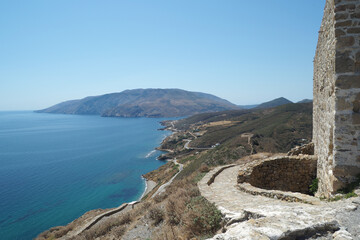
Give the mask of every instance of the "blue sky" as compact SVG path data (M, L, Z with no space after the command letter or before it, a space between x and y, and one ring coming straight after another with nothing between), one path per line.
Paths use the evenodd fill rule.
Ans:
M282 96L294 101L312 97L312 87L313 61L325 0L303 0L299 1L279 0L259 0L255 1L233 0L110 0L103 1L82 0L0 0L0 110L28 110L44 108L62 101L137 88L176 88L213 94L237 104L250 104L263 102Z

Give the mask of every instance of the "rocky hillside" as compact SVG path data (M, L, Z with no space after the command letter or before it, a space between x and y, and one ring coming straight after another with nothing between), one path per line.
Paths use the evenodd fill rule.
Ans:
M192 169L196 169L202 164L213 166L231 163L242 157L259 152L283 153L287 152L294 147L305 144L311 141L312 137L312 103L298 104L292 103L268 109L238 110L199 114L191 117L171 122L164 122L171 130L172 124L179 131L164 141L162 145L162 149L173 149L174 151L166 154L168 158L178 157L180 155L185 155L206 149L206 154L198 156L191 161ZM184 150L185 139L192 140ZM190 168L184 169L184 173L190 171Z
M87 97L83 99L67 101L36 112L49 113L76 114L89 114L106 116L111 117L176 117L193 115L199 113L220 111L240 108L225 100L212 95L198 92L193 92L177 89L137 89L133 90L128 90L118 93L107 94L99 96Z

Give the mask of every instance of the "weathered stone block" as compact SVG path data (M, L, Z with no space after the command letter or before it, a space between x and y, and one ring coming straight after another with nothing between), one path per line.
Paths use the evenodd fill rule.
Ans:
M356 125L360 125L360 113L356 113L352 114L352 123Z
M346 4L348 5L344 4L346 5L337 5L335 9L335 12L348 11L355 10L355 4Z
M337 22L335 25L336 28L343 27L348 27L352 26L353 23L352 20L345 20L347 21Z
M337 38L337 42L336 46L338 49L346 47L350 47L354 45L355 43L355 38L352 36L341 36Z
M341 75L337 77L335 84L336 87L343 89L360 88L360 75Z
M337 13L335 16L335 19L338 20L344 20L348 18L349 17L349 13L345 12L341 13Z
M352 109L352 104L346 99L348 98L340 97L342 98L337 98L336 109L337 110L341 111L345 110L349 110Z
M336 37L345 35L346 33L346 32L340 29L336 29L335 31L335 35Z
M360 28L359 27L355 27L353 28L349 28L347 29L347 33L351 33L349 34L354 33L360 33Z
M350 56L351 52L349 51L348 51L341 53L337 53L336 60L336 66L335 70L337 73L341 73L354 72L355 70L355 61Z

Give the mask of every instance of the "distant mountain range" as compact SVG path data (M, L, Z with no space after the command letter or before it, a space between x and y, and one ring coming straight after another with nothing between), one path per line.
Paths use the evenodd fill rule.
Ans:
M262 109L275 107L280 106L286 104L293 103L293 102L283 97L281 97L270 101L259 104L247 105L238 105L240 108L245 109ZM299 103L309 103L313 101L310 99L303 99L303 100L296 102Z
M78 114L98 115L112 117L176 117L193 115L198 113L211 112L235 109L240 108L226 100L220 98L213 95L197 92L193 92L177 89L136 89L134 90L128 90L118 93L114 93L97 96L88 97L78 100L72 100L60 103L53 106L36 112L47 113Z
M166 117L176 117L189 116L200 113L223 111L227 110L248 109L263 109L275 107L286 104L293 103L289 100L282 97L261 104L247 105L235 105L228 101L210 94L196 92L192 92L179 89L135 89L133 90L126 90L122 92L88 97L82 99L66 101L36 112L43 113L77 114L90 115L99 115L107 117L151 117L155 118ZM307 103L313 100L305 99L298 103Z
M280 106L286 104L293 103L293 102L283 97L279 97L281 98L277 98L271 101L266 102L261 104L256 107L258 109L262 109L275 107Z

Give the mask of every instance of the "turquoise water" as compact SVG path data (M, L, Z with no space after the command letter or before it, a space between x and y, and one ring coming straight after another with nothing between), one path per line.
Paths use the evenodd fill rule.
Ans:
M0 112L0 239L31 239L50 227L67 224L87 211L98 208L109 208L118 206L122 203L137 200L144 191L145 185L140 176L158 167L165 163L155 159L161 153L153 150L169 132L158 131L160 119L133 118L129 119L119 118L104 118L97 116L86 116L47 114L27 112Z

